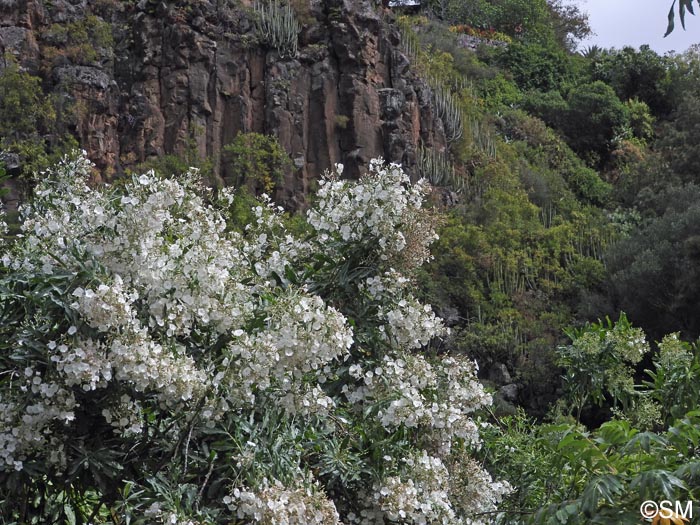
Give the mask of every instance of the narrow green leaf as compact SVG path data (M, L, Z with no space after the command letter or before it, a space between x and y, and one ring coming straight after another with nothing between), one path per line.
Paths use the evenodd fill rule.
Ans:
M679 7L679 13L682 27L685 31L685 10L686 0L680 0Z
M674 21L675 16L674 9L676 1L677 0L674 0L668 14L668 24L666 32L664 35L664 38L670 34L674 29L675 26Z

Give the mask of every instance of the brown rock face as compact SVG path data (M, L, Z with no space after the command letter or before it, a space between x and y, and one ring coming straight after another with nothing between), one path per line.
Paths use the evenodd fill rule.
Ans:
M370 158L380 156L412 168L420 140L439 148L445 145L441 122L434 116L429 89L410 73L408 61L399 49L399 33L382 19L388 14L369 0L314 0L302 5L299 53L295 58L280 58L278 51L259 45L250 8L240 2L217 0L159 1L73 0L0 0L0 52L13 53L27 70L42 77L47 90L69 96L76 111L74 130L83 148L107 177L154 157L182 152L194 142L198 154L215 158L215 176L224 181L232 176L218 158L221 148L232 141L238 132L256 132L275 135L295 164L278 188L277 201L294 208L303 206L317 176L336 162L344 162L348 176L357 176ZM89 49L75 48L79 24L86 25L88 34L106 26L111 32L111 46Z

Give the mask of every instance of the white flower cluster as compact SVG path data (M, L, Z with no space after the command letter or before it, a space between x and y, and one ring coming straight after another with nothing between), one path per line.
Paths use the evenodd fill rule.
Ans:
M449 474L440 458L429 456L424 450L422 454L405 460L407 470L411 477L403 480L400 476L393 476L374 486L373 491L374 504L383 513L389 521L407 523L414 523L419 525L437 523L451 524L456 522L455 514L450 502L448 494L449 484Z
M334 503L316 486L310 487L287 488L279 481L270 482L265 480L256 491L234 489L232 493L224 498L224 502L231 511L235 512L238 519L243 520L247 523L261 523L267 525L331 525L340 524L340 519Z
M370 405L381 404L385 407L376 414L382 425L388 429L403 425L409 428L423 427L429 430L436 449L442 455L449 453L454 438L461 438L475 445L479 443L478 428L470 416L472 412L491 403L491 399L476 378L474 363L464 358L446 357L434 364L429 363L422 355L407 354L402 357L385 356L379 365L366 369L357 364L350 367L350 374L361 381L357 387L344 386L343 391L350 402Z
M56 383L43 381L40 374L29 368L23 372L26 380L21 388L30 390L35 396L31 402L22 407L20 404L22 400L7 399L0 403L0 451L0 468L5 467L10 470L23 470L23 461L28 454L38 449L47 450L46 461L60 468L64 466L65 457L63 440L47 431L51 425L69 423L75 419L76 400L72 392Z
M209 522L201 522L182 515L182 512L176 512L169 510L163 510L161 502L153 502L143 513L145 517L151 519L150 523L156 523L166 525L208 525Z
M13 267L52 273L55 266L74 267L78 258L93 257L113 274L120 276L128 287L147 303L150 315L149 326L164 330L168 336L187 335L193 324L210 326L222 333L245 320L254 308L248 288L239 282L252 274L237 235L227 233L224 218L211 209L198 194L204 193L194 172L182 181L155 178L154 174L142 175L131 184L126 185L120 197L110 192L90 190L85 181L91 165L82 157L58 167L55 179L48 180L40 186L31 205L24 208L23 230L28 237L27 244L35 248L34 252L8 262Z
M46 346L47 354L55 367L55 373L44 376L37 370L28 367L15 383L20 392L17 400L1 404L0 411L4 424L0 433L0 458L5 465L17 467L28 454L43 450L48 452L47 461L60 467L63 463L62 446L56 446L62 438L55 428L57 423L69 423L75 419L74 409L78 405L72 388L76 387L85 392L107 388L113 379L129 384L135 392L155 392L162 404L174 407L202 395L207 384L207 374L196 367L191 357L184 355L184 351L165 350L160 344L152 340L144 328L118 334L108 343L78 337L71 326L64 341L49 341ZM106 407L101 411L106 421L119 433L138 433L141 428L141 407L125 395L113 406Z
M4 207L0 201L0 248L5 244L5 238L3 237L7 235L9 229L7 224L5 221L5 214Z
M334 173L328 173L320 183L317 205L307 213L308 221L319 233L319 242L324 243L333 236L347 243L374 243L382 260L389 260L399 257L408 248L417 258L413 263L417 267L430 255L426 247L437 238L430 221L424 221L425 214L421 213L423 201L430 187L424 179L413 185L409 184L410 180L398 164L385 165L381 158L370 161L369 171L357 183L340 179L344 167L338 164ZM421 224L428 228L421 228Z
M249 335L241 330L234 332L235 339L226 348L225 371L217 380L221 382L228 406L238 406L255 403L257 392L266 391L289 413L325 412L334 405L333 400L324 394L318 386L303 384L303 378L310 373L317 380L323 381L324 373L330 372L329 366L335 359L346 358L353 341L351 328L347 325L345 317L333 308L328 306L318 296L309 296L297 291L290 291L267 310L264 329Z
M257 275L262 278L268 279L274 274L286 283L285 274L286 267L303 256L306 256L311 248L308 242L301 241L288 233L282 225L281 216L283 208L276 206L270 201L268 195L261 196L262 204L253 208L255 222L246 226L246 231L251 241L244 244L243 251L254 268Z
M605 342L615 348L622 358L632 364L640 362L644 356L650 351L650 346L642 329L632 327L628 327L618 322L612 329L607 331L605 335Z
M129 395L125 394L120 397L120 403L102 410L102 415L109 424L120 433L124 435L139 434L142 430L142 426L143 419L141 403L136 400L132 400Z
M378 315L383 324L382 329L387 339L398 346L407 350L419 348L428 344L432 338L442 336L448 333L448 329L444 327L442 320L435 315L430 305L422 304L409 292L410 280L392 268L383 275L368 277L360 286L360 290L364 291L378 306Z
M358 515L354 514L348 517L348 522L360 525L376 525L388 522L421 525L486 525L490 520L482 521L479 514L489 514L503 498L513 490L507 482L494 482L489 474L474 459L461 457L459 462L444 463L442 458L431 456L424 451L403 460L403 472L399 475L389 476L374 485L371 492L361 495L365 507Z
M432 338L446 333L442 320L435 316L431 306L422 304L414 298L401 299L392 309L385 312L380 309L388 324L390 337L394 339L399 346L409 349L419 348L428 344Z
M450 496L454 505L464 510L470 517L465 520L465 525L486 525L494 521L487 518L481 519L480 514L488 516L506 495L510 494L514 490L507 481L494 481L489 473L482 468L473 458L462 456L457 461L453 461L450 466Z
M136 392L155 391L163 404L177 406L183 402L201 396L208 382L206 372L199 369L183 347L173 343L166 347L156 341L146 327L142 326L131 306L137 294L126 292L122 280L117 274L112 285L100 284L96 290L77 288L72 294L77 300L71 305L88 325L108 334L106 343L77 339L75 343L59 345L50 360L56 362L58 371L64 374L67 386L78 385L84 390L93 390L98 387L104 388L112 378L130 384ZM53 350L54 343L50 342L48 348Z
M271 273L281 275L300 253L308 252L307 244L297 241L281 226L280 211L268 203L255 209L257 220L245 237L227 229L223 214L206 203L195 171L181 181L156 178L152 173L137 177L117 191L91 189L86 182L92 166L84 156L65 161L37 187L35 199L23 209L23 234L12 251L1 257L6 270L49 277L52 273L81 272L86 264L97 272L90 285L76 287L65 298L80 319L53 340L40 341L50 364L46 369L7 371L17 376L1 398L0 467L19 468L30 454L52 455L59 464L63 427L75 418L76 396L121 385L119 395L98 397L112 403L101 408L101 414L118 435L137 434L142 427L142 407L135 399L142 393L156 400L162 409L177 409L208 396L204 414L216 416L216 408L225 409L255 400L256 394L271 390L262 398L271 398L292 413L309 413L334 407L334 401L322 391L319 380L332 361L348 354L353 332L339 312L302 289L281 296ZM203 340L221 337L232 338L223 361L207 354L207 347L190 339L194 330ZM253 319L263 319L260 328L247 328ZM223 191L220 198L230 203L231 192ZM211 391L218 392L218 399L211 399Z
M429 187L422 182L412 185L399 166L373 161L369 173L357 182L338 180L342 169L322 183L318 204L307 216L317 235L308 241L298 241L284 228L280 210L267 201L253 209L255 220L242 235L228 229L221 209L210 205L194 171L182 180L159 179L152 173L133 178L119 189L92 190L86 182L91 166L84 156L64 163L39 186L34 202L23 209L23 235L2 258L4 280L18 274L22 282L57 282L35 324L30 319L14 335L13 345L31 344L31 351L16 353L27 362L0 373L0 471L22 470L29 459L65 470L72 430L94 424L119 447L151 426L150 421L187 415L186 425L174 424L165 435L176 449L186 427L188 444L209 435L202 427L248 419L252 424L271 409L295 432L294 446L311 452L317 445L302 441L321 426L331 439L374 416L370 429L384 439L402 426L418 437L400 445L400 454L385 461L398 468L362 495L331 492L341 509L364 509L359 517L348 510L345 522L371 525L388 523L461 523L462 508L492 509L500 489L477 464L468 462L470 486L456 489L451 456L480 440L471 412L491 402L476 378L475 363L455 356L428 358L417 350L447 332L440 319L411 293L410 271L428 259L427 246L436 238L432 221L421 205ZM290 484L267 480L249 489L241 485L256 456L247 450L231 458L229 478L239 480L214 513L228 509L232 519L247 523L286 524L340 524L336 505L318 486L305 484L318 469L299 462L299 479ZM356 250L363 269L339 299L320 285ZM196 523L157 501L144 512L156 522L177 524ZM360 450L359 476L374 468L368 450ZM308 265L314 251L322 251L330 268ZM218 194L221 207L232 204L233 193L226 189Z
M658 345L659 349L658 360L658 366L666 370L681 369L686 368L691 366L694 357L691 347L680 339L678 332L666 335Z

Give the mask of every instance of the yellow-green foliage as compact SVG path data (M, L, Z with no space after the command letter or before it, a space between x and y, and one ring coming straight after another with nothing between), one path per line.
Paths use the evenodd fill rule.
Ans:
M50 127L55 123L56 113L48 97L44 95L41 85L41 79L22 71L16 63L8 56L5 60L8 61L7 67L0 72L0 135L3 140L16 140L26 135L31 134L42 128Z
M635 98L628 100L624 103L629 117L629 124L634 137L640 140L645 144L654 137L654 119L649 107L646 103Z
M336 115L334 118L334 122L336 126L340 129L346 129L350 119L348 116L344 115Z
M95 62L104 57L111 58L114 43L110 25L95 15L90 14L85 17L69 23L56 23L50 26L46 34L46 38L52 44L44 49L45 58L50 62L57 56L65 56L75 63L82 64L87 64Z
M73 137L59 131L61 127L52 99L43 92L40 79L21 70L10 56L5 56L6 67L0 72L0 150L18 154L22 165L21 172L22 177L27 180L31 178L35 172L41 171L56 161L61 155L77 146Z
M285 171L291 168L291 162L287 154L275 137L256 133L239 133L233 142L223 148L223 160L225 172L229 173L228 182L236 186L249 185L252 190L270 193L274 190L276 184L281 181Z
M450 26L449 31L455 33L460 34L464 34L486 40L493 40L508 43L512 43L513 40L510 36L492 29L478 29L461 23L460 25Z

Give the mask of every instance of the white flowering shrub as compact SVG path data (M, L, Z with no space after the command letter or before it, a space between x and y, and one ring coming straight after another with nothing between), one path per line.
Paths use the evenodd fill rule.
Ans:
M5 244L5 236L7 235L9 227L5 221L5 212L2 203L0 203L0 248Z
M310 235L303 241L286 230L281 210L265 199L253 209L254 222L239 230L227 222L236 196L232 190L207 191L194 171L169 180L148 173L111 187L91 188L87 183L91 165L82 155L59 164L36 189L34 199L22 209L21 235L1 248L0 282L0 514L11 522L41 523L48 519L79 523L133 523L214 524L245 523L290 524L478 523L478 513L488 513L506 491L469 457L480 438L471 414L491 401L476 379L475 364L459 356L426 352L427 344L448 332L438 317L411 294L412 272L428 258L435 220L422 204L429 188L422 182L412 186L399 166L373 161L368 174L357 182L339 180L340 170L324 179L316 205L307 213ZM456 480L451 472L469 473L470 481Z
M379 257L382 261L400 262L407 269L419 266L429 258L429 246L437 237L422 206L430 187L424 179L413 185L409 185L409 179L398 164L385 165L381 159L375 159L370 162L369 171L363 178L360 184L340 179L343 170L342 165L338 165L335 172L328 174L320 182L319 199L315 207L308 212L308 221L318 234L318 240L323 243L333 239L343 240L342 247L370 247L370 252L367 256Z

